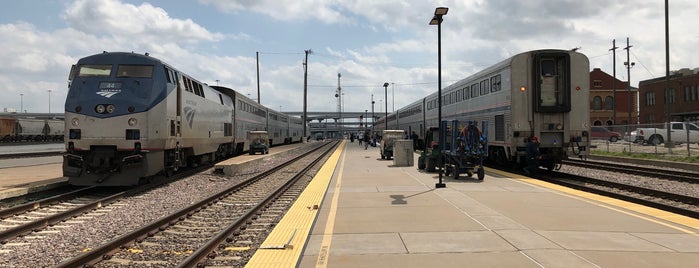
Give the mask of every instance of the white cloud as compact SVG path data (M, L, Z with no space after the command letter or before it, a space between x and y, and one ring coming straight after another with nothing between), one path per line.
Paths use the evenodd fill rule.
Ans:
M106 35L125 37L130 37L134 40L144 39L152 41L157 40L161 42L165 40L169 41L184 40L188 42L213 41L220 41L224 36L219 33L212 33L190 19L172 19L167 12L161 8L155 7L148 3L144 3L138 6L123 3L116 0L76 0L65 10L64 17L69 26L83 32L99 36Z

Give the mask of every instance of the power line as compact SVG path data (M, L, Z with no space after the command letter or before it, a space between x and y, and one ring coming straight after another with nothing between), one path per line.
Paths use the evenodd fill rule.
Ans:
M641 64L646 71L652 76L650 77L656 77L640 60L637 55L633 52L631 52L631 53L639 64Z

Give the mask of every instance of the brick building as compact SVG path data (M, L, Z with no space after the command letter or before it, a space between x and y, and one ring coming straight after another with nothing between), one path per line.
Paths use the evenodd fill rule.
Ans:
M638 97L638 89L633 87L628 89L628 82L621 81L602 71L598 68L594 68L590 73L590 124L595 126L606 125L625 125L638 123L637 103ZM617 99L616 105L613 101ZM614 80L614 87L612 84Z
M640 123L644 124L653 123L660 123L668 121L681 121L699 122L699 67L693 70L687 69L682 69L671 73L667 92L666 89L665 77L656 78L642 81L639 82L640 102ZM666 119L666 104L668 104L667 109L670 116L670 120Z

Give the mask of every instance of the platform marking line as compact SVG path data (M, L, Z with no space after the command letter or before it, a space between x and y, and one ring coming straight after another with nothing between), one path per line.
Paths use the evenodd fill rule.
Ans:
M330 204L329 212L323 234L323 237L318 254L318 257L316 263L316 268L325 268L327 267L330 254L330 248L332 241L334 229L334 223L335 223L338 206L341 187L342 177L344 170L346 155L346 150L342 156L342 161L340 161L340 165L338 173L337 180L335 185L331 203Z
M344 141L331 155L318 171L314 177L281 220L270 233L265 240L246 265L246 267L293 267L297 265L301 258L300 257L307 243L312 228L319 213L319 208L322 203L337 166L340 156L344 151L345 145Z
M497 173L506 176L515 181L545 188L545 189L554 190L554 193L572 198L598 206L658 224L692 235L699 236L699 233L655 219L656 218L662 219L666 221L696 229L699 229L699 220L654 208L633 203L626 201L586 192L527 177L499 170L489 169L490 172ZM635 212L631 214L628 210Z

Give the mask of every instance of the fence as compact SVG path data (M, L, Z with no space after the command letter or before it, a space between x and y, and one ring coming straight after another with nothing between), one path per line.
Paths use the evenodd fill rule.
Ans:
M665 124L645 124L625 125L603 126L593 126L591 129L591 143L594 150L609 152L619 152L643 154L654 154L660 156L685 156L690 157L699 155L699 128L696 124L688 123L688 129L679 129L679 125L671 126L671 143L666 142L667 132L667 128Z

